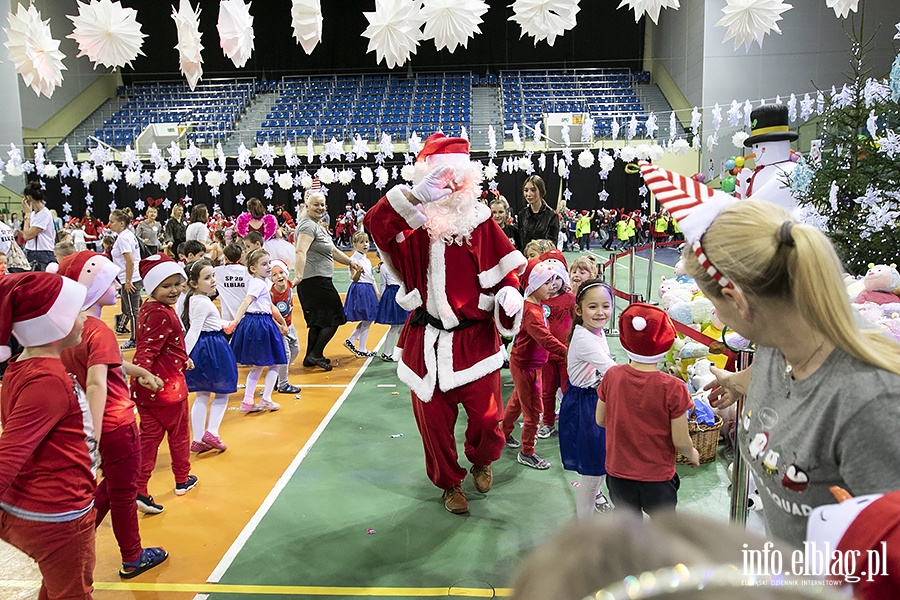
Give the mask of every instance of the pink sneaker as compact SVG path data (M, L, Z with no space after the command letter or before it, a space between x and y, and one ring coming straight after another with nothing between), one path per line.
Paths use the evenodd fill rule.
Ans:
M259 405L261 404L253 403L248 403L242 402L240 406L240 411L243 413L253 413L258 412L266 410Z
M224 451L228 448L217 435L215 435L208 431L206 431L202 437L202 442L212 448L216 449L220 451Z
M203 441L192 441L190 447L190 452L199 454L205 452L212 450L213 446L205 442L205 436Z
M282 407L277 403L271 400L266 400L264 399L260 401L259 405L261 409L265 409L273 412L278 410Z

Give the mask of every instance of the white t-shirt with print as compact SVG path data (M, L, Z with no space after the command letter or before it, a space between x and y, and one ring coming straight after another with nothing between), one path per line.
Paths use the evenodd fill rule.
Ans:
M52 215L46 207L37 212L32 211L30 219L30 227L39 227L41 230L36 237L26 242L24 249L34 251L53 251L56 231Z
M214 267L216 286L221 306L222 318L228 321L233 320L237 311L247 294L247 282L252 278L245 267L240 264L227 264Z

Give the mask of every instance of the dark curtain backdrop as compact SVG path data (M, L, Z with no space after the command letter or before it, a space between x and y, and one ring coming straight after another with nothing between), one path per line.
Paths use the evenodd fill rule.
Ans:
M131 207L137 217L142 211L135 210L135 201L150 198L167 198L173 202L190 195L193 204L203 203L208 205L211 213L214 205L218 203L225 215L237 215L245 210L235 199L240 192L248 199L256 195L265 205L284 206L295 216L297 203L293 196L295 189L283 190L273 182L271 199L265 198L265 188L252 180L252 173L259 166L255 164L248 169L252 182L241 186L232 185L231 175L237 168L236 159L228 159L226 168L227 180L219 189L219 197L213 197L206 183L183 186L174 183L174 168L172 182L165 190L150 182L140 190L125 184L124 178L117 182L114 194L109 189L109 183L99 180L86 188L79 177L58 178L45 181L47 206L64 215L63 204L68 201L73 216L81 216L87 206L85 197L89 191L93 199L91 208L96 217L107 222L111 203L114 199L118 208ZM564 182L557 173L554 158L561 158L561 153L547 152L545 170L537 169L537 154L533 158L535 173L543 178L547 187L546 201L552 208L556 208L561 186L565 183L572 194L567 204L571 209L622 208L629 211L639 207L645 199L638 191L643 183L639 174L625 174L624 165L619 159L605 181L600 179L597 161L590 169L583 169L575 161L570 167L570 178ZM347 202L360 203L366 208L371 207L388 188L404 181L391 179L383 190L363 184L358 174L348 187L335 182L328 186L327 204L332 220L343 211ZM525 206L521 191L527 176L525 172L516 170L512 173L500 172L496 178L498 191L506 197L514 214ZM348 165L357 171L365 164L375 169L378 164L359 161L354 163L329 162L326 166L337 171ZM321 166L317 160L310 166L305 161L291 172L295 174L307 169L312 174ZM405 163L399 154L383 164L390 172L395 165L400 170ZM269 173L285 172L284 158L278 158ZM520 157L522 153L500 153L494 163L499 166L505 156ZM604 187L610 195L602 205L598 194ZM62 194L62 185L68 185L71 191L68 197ZM159 208L160 220L167 218L169 211ZM202 174L207 173L205 164L194 169ZM472 159L486 161L486 156L475 154ZM351 189L356 193L352 201L347 195ZM147 164L144 169L152 172L154 166Z
M437 52L433 41L422 41L410 63L414 70L469 70L481 74L509 68L625 67L641 70L644 18L636 25L632 10L617 9L618 1L582 0L576 27L558 39L552 47L529 36L520 37L521 27L508 19L512 14L509 0L490 0L490 10L482 17L481 34L470 39L467 48L459 48L452 54L445 50ZM363 13L374 11L375 0L323 0L323 38L310 57L295 42L292 31L289 0L253 0L250 13L254 16L255 50L244 68L238 70L221 52L217 28L219 0L199 0L205 77L257 76L275 79L288 75L317 73L322 74L388 71L386 66L376 63L375 52L367 53L368 38L361 36L369 24ZM143 33L147 34L143 47L144 55L122 70L126 83L138 80L179 78L176 30L171 15L174 1L122 0L122 4L137 10ZM406 64L393 71L406 72Z

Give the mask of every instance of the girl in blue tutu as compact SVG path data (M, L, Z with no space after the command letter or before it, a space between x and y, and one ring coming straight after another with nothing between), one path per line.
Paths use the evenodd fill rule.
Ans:
M595 509L605 513L612 508L600 489L605 474L606 442L605 429L596 424L597 388L605 372L615 364L603 331L612 313L613 297L610 287L599 279L591 279L581 283L576 297L575 316L567 354L568 386L561 403L558 426L561 459L565 469L575 471L582 475L576 498L576 512L579 519L591 518Z
M235 328L231 344L237 363L252 365L247 377L244 397L240 407L241 412L248 413L266 410L275 411L281 407L271 399L278 375L277 370L269 367L287 362L282 337L288 330L280 313L273 317L271 296L267 279L271 271L269 254L265 249L259 248L247 253L246 266L251 277L246 286L247 295L239 307L233 322ZM259 379L267 369L262 398L258 404L254 402L255 391Z
M354 251L350 258L351 262L355 262L362 267L361 271L351 271L352 282L347 293L344 305L344 310L347 321L357 321L358 323L344 345L358 357L366 357L375 356L376 352L369 352L366 348L370 326L377 316L379 307L379 299L376 290L372 264L366 254L370 248L370 243L367 232L359 231L351 239Z
M219 427L226 411L229 395L237 390L237 368L234 354L225 337L221 315L211 299L216 292L214 268L209 260L203 259L188 264L185 269L187 276L187 291L181 316L186 330L185 343L187 351L196 368L185 373L189 392L196 392L191 411L191 420L193 440L190 448L191 452L200 453L215 449L221 452L228 448L219 437ZM207 422L207 408L209 413Z
M380 324L388 324L390 328L386 336L382 353L380 357L384 362L394 362L393 352L400 333L409 315L395 300L400 287L400 280L387 264L382 261L378 268L381 278L381 296L375 321Z

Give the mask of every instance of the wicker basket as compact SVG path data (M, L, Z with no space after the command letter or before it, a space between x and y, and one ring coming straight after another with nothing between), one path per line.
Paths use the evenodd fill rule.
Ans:
M715 424L712 426L707 426L698 423L692 411L691 417L688 422L689 426L689 433L694 446L698 450L700 464L705 463L713 462L716 457L719 438L719 431L723 424L721 416L715 415ZM688 458L678 453L676 460L676 464L689 464Z

